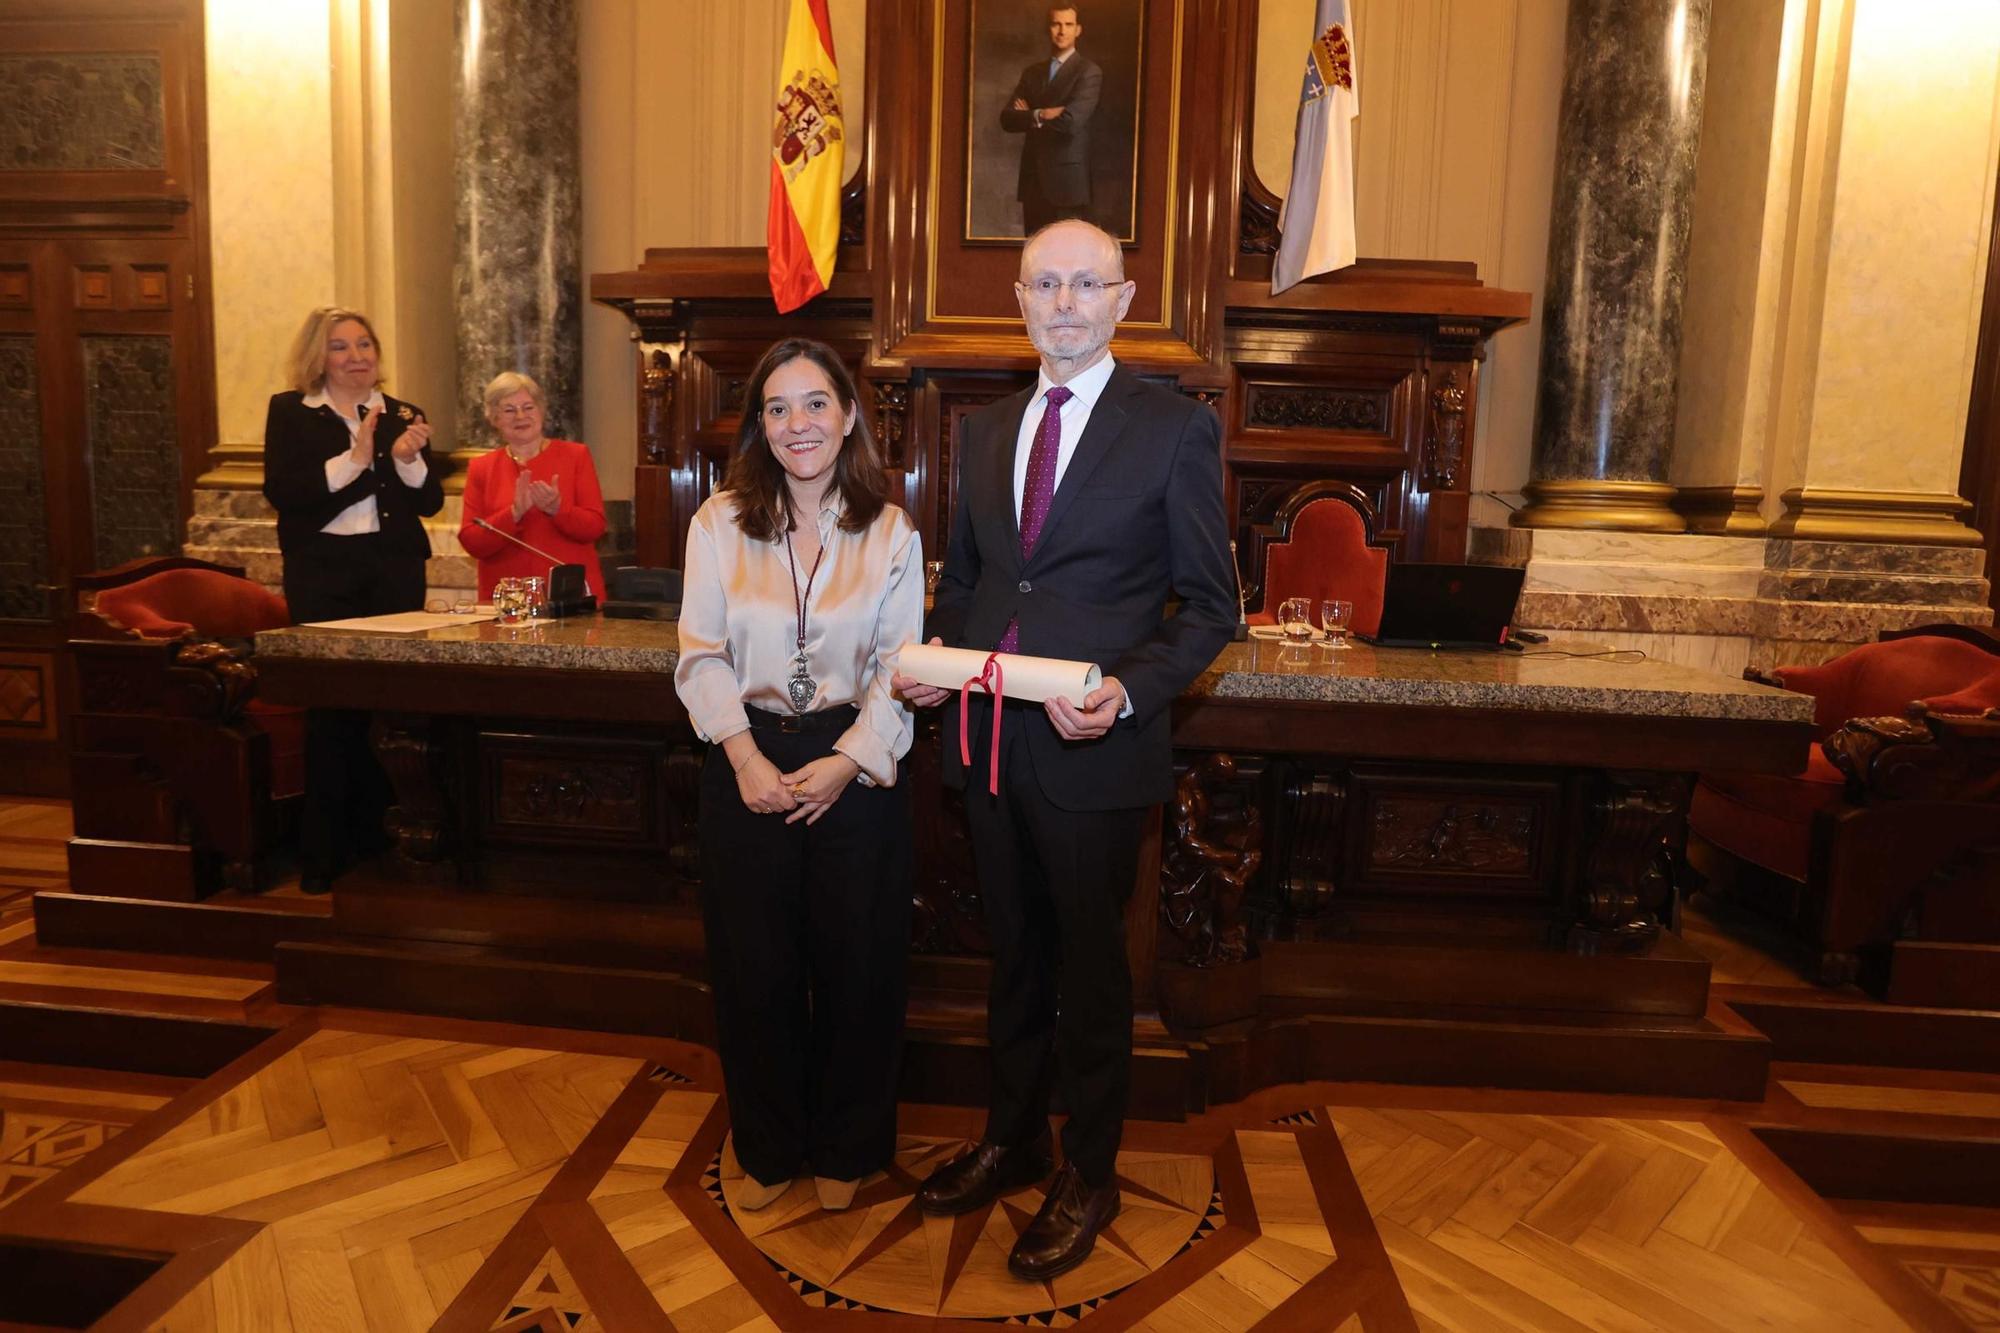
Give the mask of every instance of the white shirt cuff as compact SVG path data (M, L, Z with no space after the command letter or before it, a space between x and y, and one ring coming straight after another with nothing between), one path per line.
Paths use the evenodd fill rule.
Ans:
M405 485L413 488L422 486L427 477L428 467L426 460L421 453L414 458L406 461L399 459L395 460L395 468L399 477Z
M351 484L368 469L364 466L353 462L350 454L342 453L326 461L324 467L329 493L338 492Z

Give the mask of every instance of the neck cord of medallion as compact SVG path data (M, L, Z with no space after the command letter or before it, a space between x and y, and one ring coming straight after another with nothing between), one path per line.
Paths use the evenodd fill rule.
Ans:
M813 584L829 543L823 542L814 560L803 590L799 587L796 562L790 531L786 530L785 541L796 615L796 652L792 674L787 683L787 695L795 713L803 715L808 709L817 693L817 684L809 675L806 649L807 633L807 608Z

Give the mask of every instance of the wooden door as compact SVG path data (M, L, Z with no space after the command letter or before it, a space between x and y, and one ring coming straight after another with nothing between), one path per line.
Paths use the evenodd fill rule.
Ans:
M63 645L76 574L180 549L195 480L214 436L212 352L207 307L201 0L0 0L0 793L58 793L68 790L63 719L67 704Z

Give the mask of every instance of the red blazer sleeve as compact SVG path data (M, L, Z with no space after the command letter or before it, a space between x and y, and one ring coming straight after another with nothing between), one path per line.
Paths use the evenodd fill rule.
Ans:
M554 524L566 538L579 543L592 544L605 532L606 526L601 488L588 447L572 441L570 448L571 491L553 517Z
M496 451L474 460L468 468L466 485L462 498L462 520L458 535L461 546L476 559L488 559L502 554L508 545L499 536L475 525L473 519L482 517L505 531L512 532L517 528L512 515L512 494L495 497L494 492L505 489L498 484L500 469L495 460L501 455Z

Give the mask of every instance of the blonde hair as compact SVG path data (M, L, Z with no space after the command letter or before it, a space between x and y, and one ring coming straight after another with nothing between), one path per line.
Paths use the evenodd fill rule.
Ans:
M385 358L385 351L380 337L367 317L358 311L338 306L323 306L315 309L308 315L292 345L287 362L291 387L302 393L311 394L324 387L327 346L334 327L342 322L352 321L360 323L375 345L378 386L382 381L380 370Z
M490 380L483 391L483 410L490 422L493 418L501 401L523 391L528 392L538 408L547 411L547 401L543 389L535 379L523 373L510 370L499 373Z

